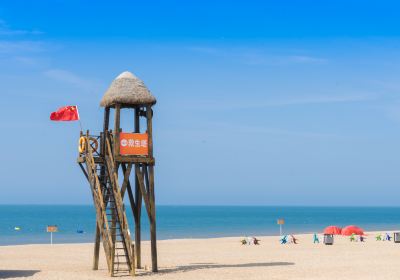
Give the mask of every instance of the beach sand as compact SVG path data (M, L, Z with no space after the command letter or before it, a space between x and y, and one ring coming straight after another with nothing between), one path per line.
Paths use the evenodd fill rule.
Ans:
M261 245L240 245L240 237L202 239L158 240L159 267L160 273L152 273L143 269L137 271L137 276L142 279L191 279L195 280L206 279L244 279L248 280L253 279L353 279L400 279L400 243L375 241L375 233L369 233L365 243L356 242L350 243L349 238L343 237L336 237L334 246L327 246L322 244L313 244L311 235L295 235L299 240L299 244L280 245L277 237L258 237L261 241ZM0 246L0 279L20 279L24 277L28 279L111 279L108 275L104 256L102 251L100 258L100 267L98 271L92 271L93 244L62 244L58 245L34 245ZM150 249L148 241L143 243L143 265L150 267L151 262L149 258ZM125 279L132 278L128 276L113 279Z

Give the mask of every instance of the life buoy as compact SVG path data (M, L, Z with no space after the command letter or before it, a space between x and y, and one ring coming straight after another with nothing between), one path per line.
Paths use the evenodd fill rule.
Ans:
M86 147L86 137L83 136L79 138L79 143L78 147L79 153L83 153L85 151Z
M87 137L82 136L79 140L79 145L78 147L79 153L84 153L86 151L86 147ZM89 139L90 142L89 143L94 153L95 152L96 152L98 148L98 142L95 138L91 137Z

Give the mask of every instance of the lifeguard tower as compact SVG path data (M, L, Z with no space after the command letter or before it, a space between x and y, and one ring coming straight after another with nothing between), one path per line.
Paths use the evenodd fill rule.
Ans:
M89 183L91 190L96 211L96 231L94 252L93 269L98 270L100 241L102 241L109 272L111 276L127 274L135 275L135 268L141 268L141 209L143 200L145 206L150 226L152 272L157 272L156 219L155 210L154 179L154 168L152 122L153 113L152 107L157 101L141 80L129 72L123 72L112 83L104 95L100 104L104 109L103 131L98 135L91 135L89 131L80 134L78 163ZM124 131L120 126L121 110L131 111L134 131ZM124 201L125 194L127 194L135 225L134 229L135 243L132 242L126 212ZM113 114L114 128L110 131L110 114Z

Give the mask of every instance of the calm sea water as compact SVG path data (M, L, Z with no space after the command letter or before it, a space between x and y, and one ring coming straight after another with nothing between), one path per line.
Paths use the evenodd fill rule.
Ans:
M157 206L157 233L159 239L210 237L256 235L279 235L279 228L276 222L277 218L285 218L284 233L295 233L321 232L324 227L332 224L342 226L350 224L356 224L367 230L389 230L400 229L400 207L392 208L376 207L257 207L223 206ZM95 212L93 206L60 206L0 205L1 216L0 221L0 245L39 243L49 243L50 235L46 231L46 226L56 224L59 228L59 232L54 234L54 243L89 242L94 240L95 220ZM145 211L143 211L143 218L142 235L144 239L148 239L149 228ZM132 214L128 212L128 217L133 232ZM16 231L15 227L20 227L20 231ZM76 233L82 229L85 233Z

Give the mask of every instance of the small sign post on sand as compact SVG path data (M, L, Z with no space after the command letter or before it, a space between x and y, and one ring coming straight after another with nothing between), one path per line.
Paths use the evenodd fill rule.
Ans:
M54 232L58 232L58 226L56 225L48 225L47 228L47 232L50 232L51 240L50 240L51 242L51 246L53 243L53 232L56 233Z
M280 236L282 236L283 232L282 231L282 227L285 222L284 219L279 219L278 218L277 223L280 227Z

